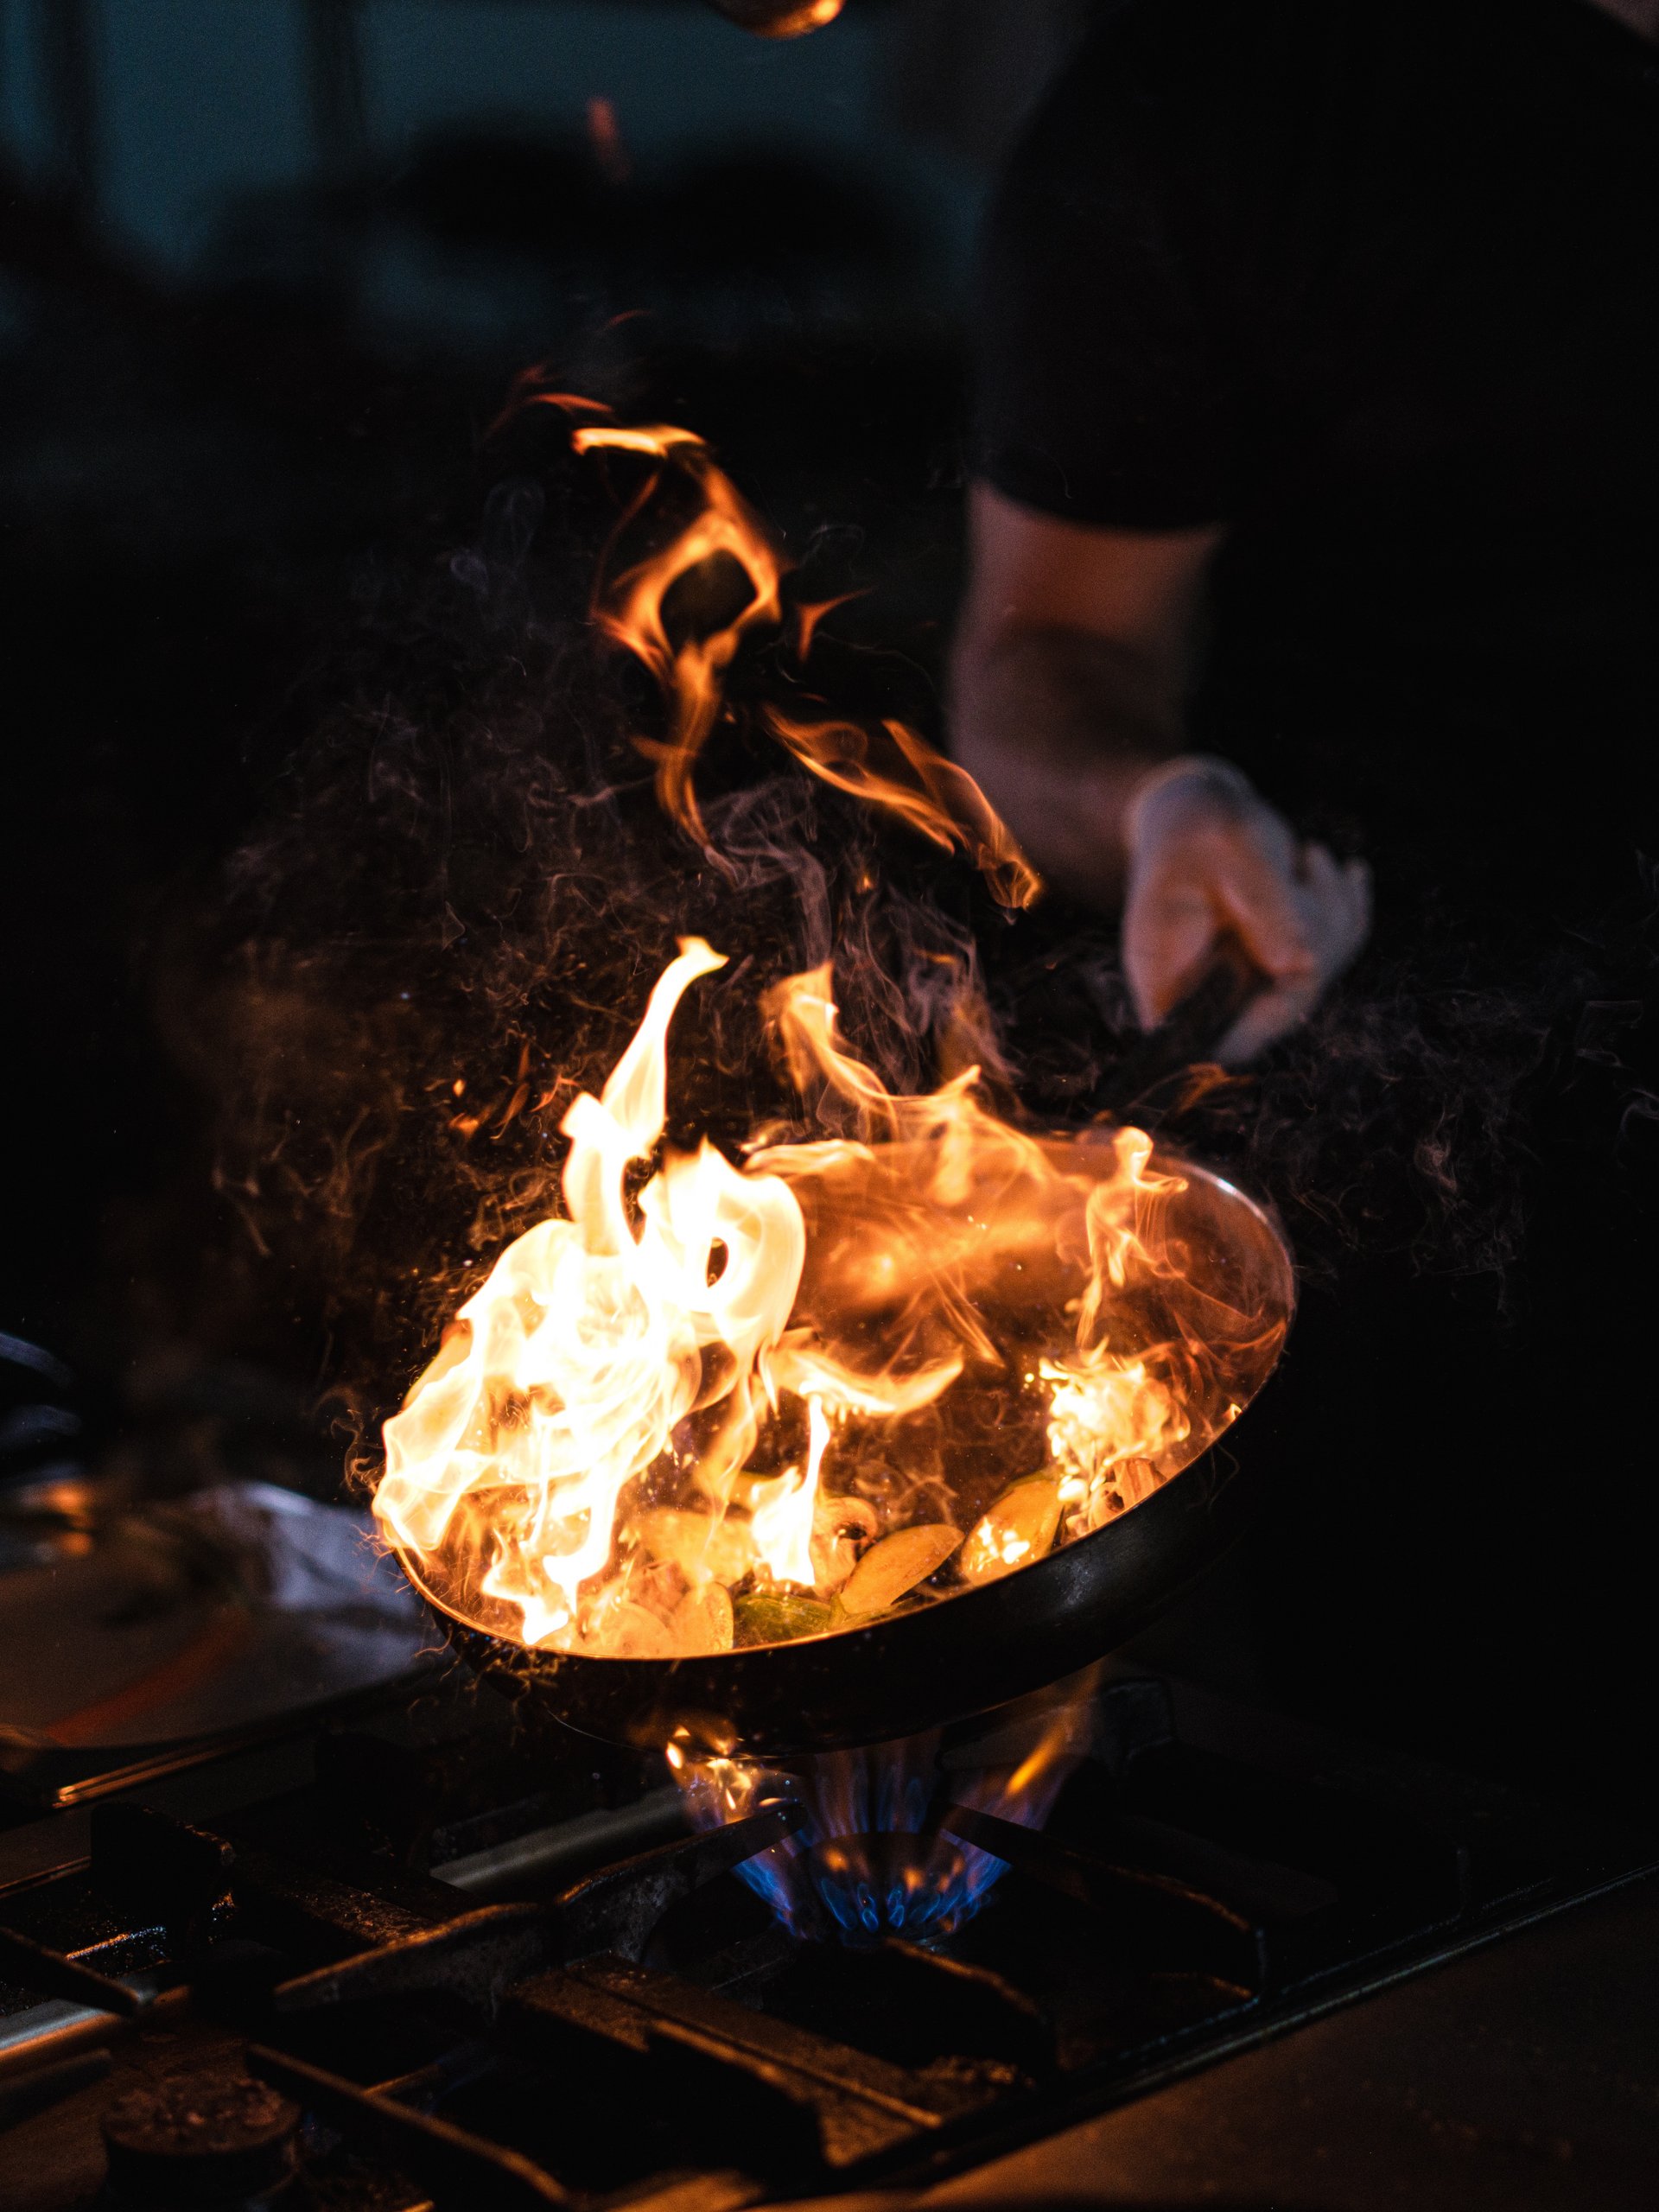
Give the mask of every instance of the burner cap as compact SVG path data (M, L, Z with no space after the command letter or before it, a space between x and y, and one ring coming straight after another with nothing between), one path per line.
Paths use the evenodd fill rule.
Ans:
M238 2207L264 2201L286 2183L293 2172L294 2143L301 2116L298 2106L270 2087L243 2075L202 2078L185 2075L133 2090L112 2104L102 2120L111 2184L122 2203L159 2207Z
M811 1847L808 1859L816 1889L847 1941L876 1941L891 1933L917 1936L952 1922L968 1891L963 1855L948 1840L933 1833L881 1832L826 1837Z

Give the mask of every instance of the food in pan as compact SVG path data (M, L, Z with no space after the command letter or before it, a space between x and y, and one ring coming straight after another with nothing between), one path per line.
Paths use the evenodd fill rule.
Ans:
M1288 1317L1283 1302L1230 1281L1177 1164L1156 1161L1149 1137L1124 1127L1074 1142L1032 1136L990 1111L971 1070L926 1096L893 1096L840 1043L828 969L787 980L766 1007L800 1087L828 1086L859 1116L862 1135L757 1147L740 1167L706 1141L695 1153L663 1152L670 1021L683 992L723 961L693 938L659 979L639 1029L598 1097L583 1093L565 1114L564 1211L518 1237L464 1306L385 1432L386 1459L374 1510L411 1575L441 1608L475 1628L531 1648L600 1657L670 1660L853 1630L1021 1570L1125 1513L1198 1456L1236 1418L1274 1362Z

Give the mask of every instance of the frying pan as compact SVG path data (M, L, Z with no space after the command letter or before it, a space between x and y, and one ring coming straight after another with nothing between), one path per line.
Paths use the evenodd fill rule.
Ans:
M890 1740L985 1711L1072 1673L1145 1628L1234 1541L1252 1515L1264 1478L1261 1459L1220 1462L1213 1446L1134 1507L1091 1533L1001 1579L859 1628L817 1637L671 1661L601 1657L531 1649L442 1615L446 1633L474 1669L577 1730L606 1739L658 1749L682 1727L699 1746L760 1756L801 1754ZM1292 1261L1281 1233L1263 1208L1214 1172L1159 1145L1151 1163L1183 1177L1182 1229L1205 1258L1205 1287L1243 1313L1268 1315L1287 1328L1296 1296ZM1170 1018L1118 1064L1106 1105L1145 1127L1167 1119L1179 1077L1227 1029L1262 981L1230 946ZM1069 1162L1087 1160L1087 1135L1054 1143Z

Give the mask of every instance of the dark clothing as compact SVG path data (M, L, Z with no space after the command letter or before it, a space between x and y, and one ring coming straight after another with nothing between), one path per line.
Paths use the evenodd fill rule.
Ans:
M983 269L979 469L1010 498L1077 522L1166 530L1224 521L1232 531L1217 569L1213 648L1194 723L1200 740L1241 760L1292 810L1317 801L1443 876L1428 810L1443 817L1461 874L1498 776L1504 843L1582 810L1591 844L1617 789L1623 847L1655 846L1649 759L1659 735L1659 50L1583 0L1132 0L1091 36L1016 154L990 225ZM1410 836L1390 840L1402 779L1412 783ZM1558 888L1570 907L1597 887L1581 866ZM1519 783L1536 783L1543 809L1535 826Z
M1340 1190L1279 1193L1348 1227L1340 1281L1309 1295L1281 1376L1238 1439L1284 1461L1291 1499L1253 1558L1255 1599L1274 1692L1370 1731L1659 1815L1659 1788L1641 1755L1656 1688L1649 1511L1656 1210L1653 967L1643 960L1639 851L1659 859L1652 760L1659 742L1659 50L1581 0L1131 0L1092 35L1017 153L992 218L983 274L979 471L1013 499L1080 523L1161 531L1226 523L1194 739L1242 762L1291 815L1372 850L1382 944L1342 987L1351 1046L1399 972L1456 1015L1465 987L1505 1007L1538 1070L1524 1135L1505 1139L1528 1166L1527 1235L1499 1321L1491 1283L1438 1281L1432 1236L1405 1255ZM1444 1130L1402 1132L1402 1177L1440 1175L1451 1195L1497 1173L1474 1081ZM1336 1045L1316 1093L1339 1121L1352 1071ZM1379 1071L1409 1094L1411 1045L1379 1020L1401 1063ZM1591 978L1563 992L1548 980L1576 958Z

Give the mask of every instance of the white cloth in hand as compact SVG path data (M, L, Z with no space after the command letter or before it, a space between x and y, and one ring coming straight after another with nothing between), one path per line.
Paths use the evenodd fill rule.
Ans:
M1339 864L1322 844L1300 842L1285 820L1262 800L1240 771L1224 760L1193 754L1165 763L1143 779L1130 799L1125 826L1128 867L1122 927L1123 965L1137 1016L1147 1028L1161 1019L1199 978L1218 939L1230 931L1271 982L1221 1043L1218 1057L1227 1065L1241 1065L1306 1017L1332 980L1352 961L1365 940L1370 924L1370 872L1359 860Z

